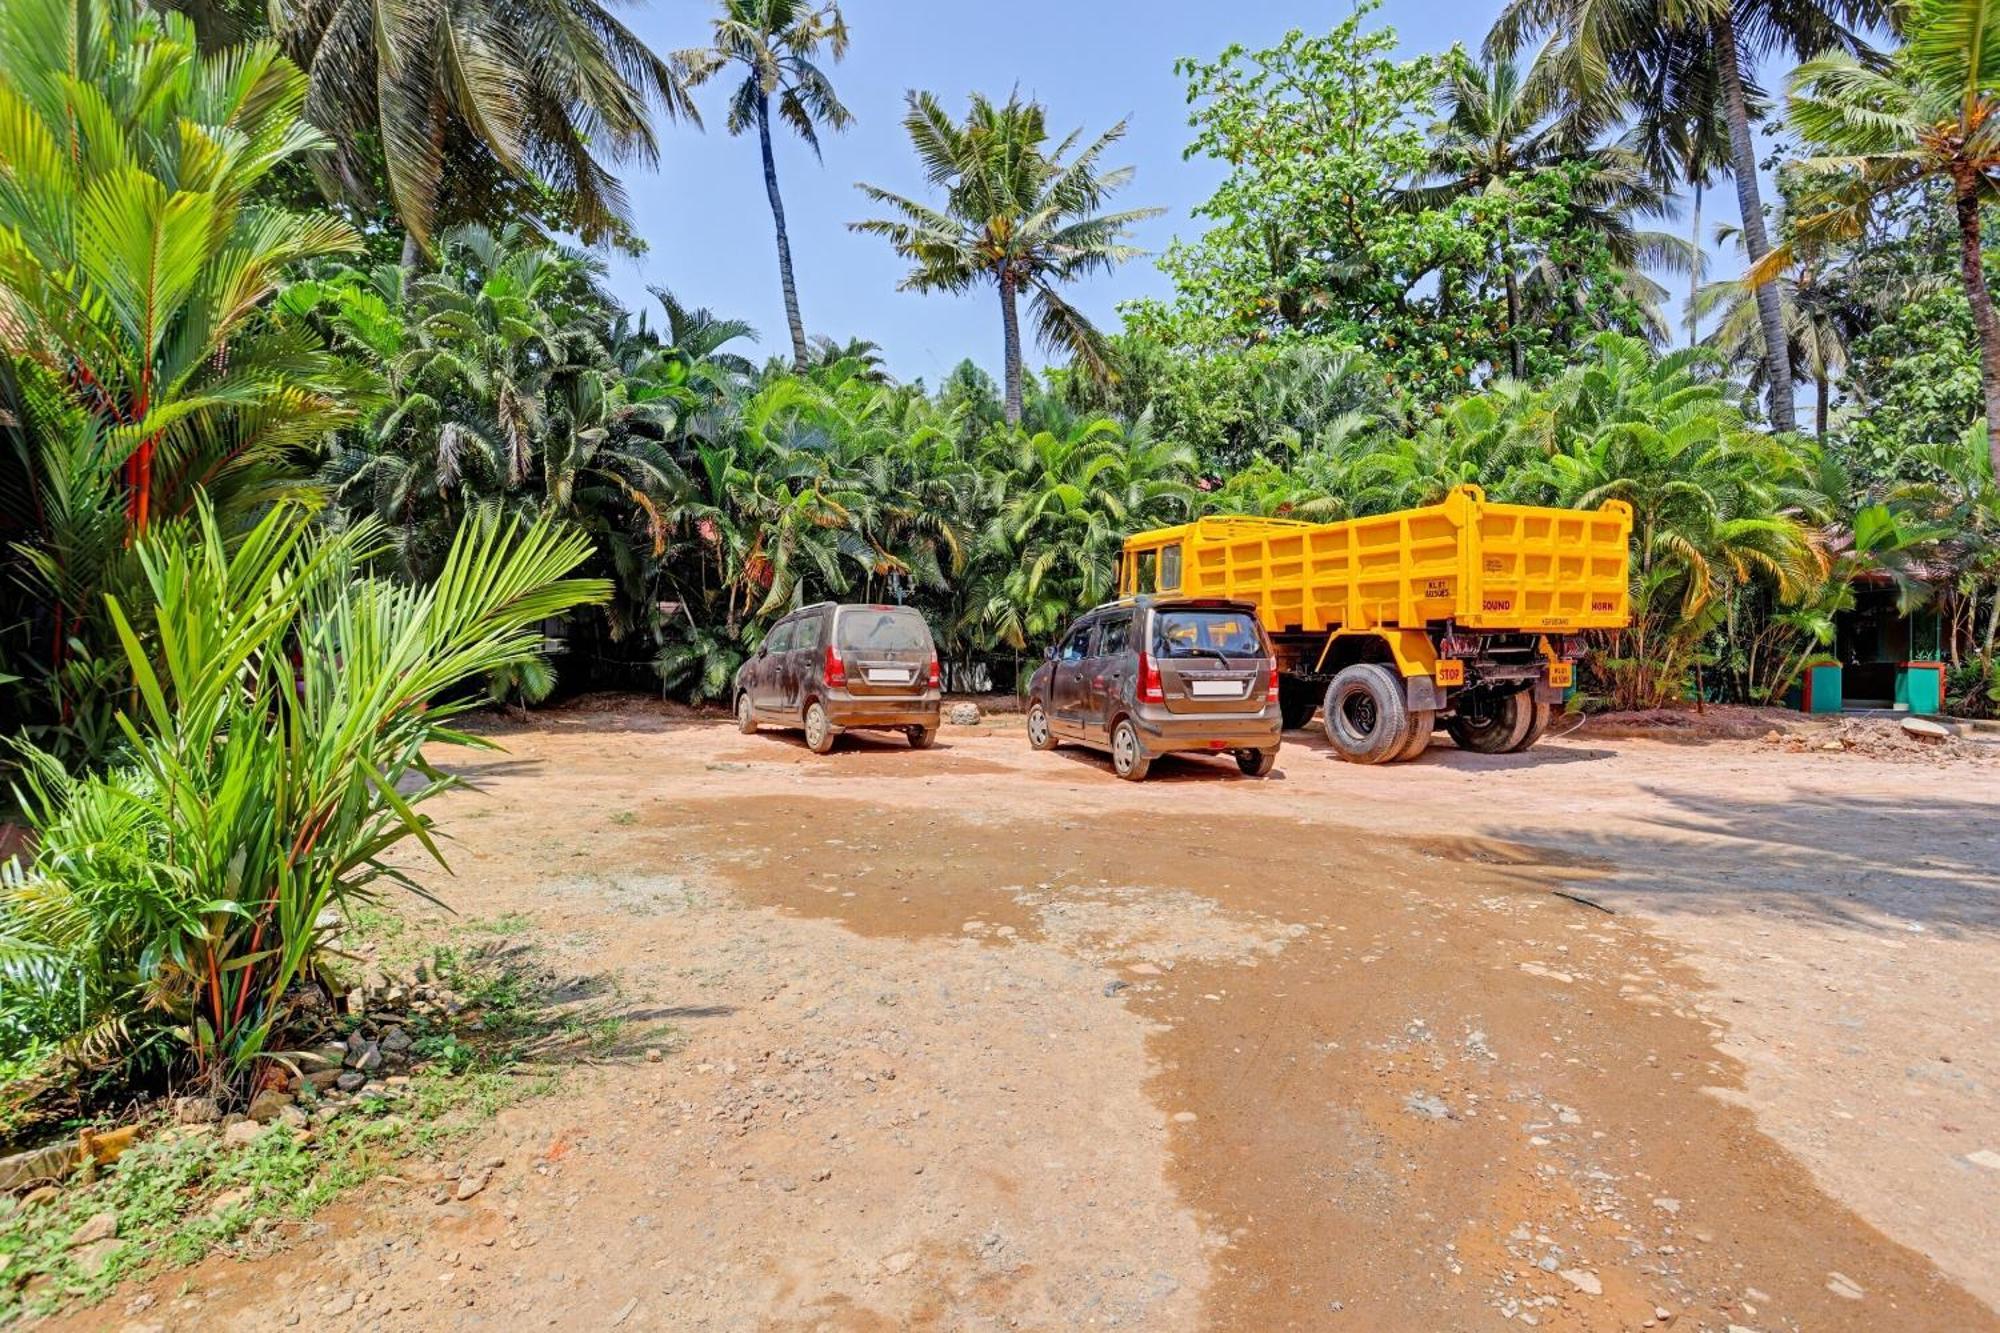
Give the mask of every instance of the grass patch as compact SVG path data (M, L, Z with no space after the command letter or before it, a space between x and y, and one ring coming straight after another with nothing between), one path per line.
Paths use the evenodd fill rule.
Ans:
M412 1037L415 1062L405 1087L350 1099L338 1115L304 1135L274 1124L247 1147L225 1147L218 1130L160 1128L96 1176L73 1179L52 1200L32 1208L0 1195L0 1327L74 1303L94 1303L132 1275L195 1262L217 1249L253 1253L282 1244L301 1222L341 1192L391 1170L400 1159L436 1151L512 1103L556 1091L566 1066L619 1054L627 1025L604 1009L616 987L594 987L581 1003L566 1000L526 945L491 942L441 947L432 954L429 976L455 999L450 1013L411 1014L401 1025ZM107 1213L115 1223L115 1244L77 1247L70 1244L80 1228ZM469 933L518 934L505 917Z

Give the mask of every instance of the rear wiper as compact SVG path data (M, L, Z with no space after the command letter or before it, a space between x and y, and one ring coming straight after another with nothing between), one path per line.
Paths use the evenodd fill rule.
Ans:
M1207 647L1191 646L1187 651L1191 654L1213 656L1227 667L1230 663L1230 658L1223 650Z

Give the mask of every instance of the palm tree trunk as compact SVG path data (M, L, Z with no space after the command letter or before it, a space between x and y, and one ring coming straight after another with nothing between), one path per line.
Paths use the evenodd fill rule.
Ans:
M1012 276L1003 270L999 280L1004 332L1004 416L1009 425L1019 425L1023 415L1022 356L1017 306L1017 294Z
M1982 267L1980 208L1975 180L1969 176L1956 183L1955 202L1960 231L1962 279L1980 342L1981 375L1990 456L1995 476L2000 478L2000 329Z
M413 233L406 229L402 247L400 265L405 275L414 273L418 265L421 252Z
M760 93L757 100L757 119L764 177L769 201L774 220L781 282L794 358L794 369L803 375L808 365L808 352L796 288L785 216L776 171L770 130L768 97Z
M1698 180L1693 185L1690 236L1691 243L1690 256L1691 263L1687 312L1688 344L1691 349L1696 345L1698 334L1697 298L1703 265L1700 234L1701 209L1704 185Z
M1738 198L1744 244L1749 263L1755 266L1770 250L1763 217L1756 156L1750 129L1735 28L1729 9L1723 5L1715 17L1712 29L1725 96L1725 111L1729 129L1732 171ZM1769 282L1754 289L1763 336L1770 419L1775 430L1788 433L1797 429L1791 369L1778 288Z
M1818 442L1823 446L1826 442L1828 427L1830 385L1829 376L1822 370L1815 375L1815 429Z

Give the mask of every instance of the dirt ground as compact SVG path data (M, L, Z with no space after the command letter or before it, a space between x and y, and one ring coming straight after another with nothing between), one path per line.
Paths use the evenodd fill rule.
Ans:
M1356 769L1296 732L1268 781L1206 759L1163 763L1146 785L1120 784L1097 756L1029 752L1014 716L947 730L933 752L855 737L822 759L789 738L620 702L492 728L506 755L451 756L480 788L447 798L456 879L424 876L466 918L521 914L540 957L626 1014L629 1050L500 1115L484 1139L336 1207L286 1251L259 1261L214 1260L117 1296L74 1327L995 1329L999 1328L1965 1330L2000 1327L2000 768L1984 745L1923 758L1830 728L1767 740L1755 727L1572 733L1518 757L1473 757L1440 743L1414 765ZM423 1175L458 1164L500 1163L475 1198L437 1205Z

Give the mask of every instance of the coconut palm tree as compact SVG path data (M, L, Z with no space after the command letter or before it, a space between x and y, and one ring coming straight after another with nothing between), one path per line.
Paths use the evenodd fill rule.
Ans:
M1751 115L1760 93L1749 71L1779 52L1801 59L1832 49L1858 54L1868 49L1857 31L1888 22L1892 8L1881 0L1701 0L1671 5L1659 0L1510 0L1486 41L1491 53L1516 53L1529 41L1555 35L1544 56L1585 127L1612 125L1645 97L1660 94L1662 76L1674 73L1676 51L1687 80L1666 79L1672 94L1667 104L1697 115L1696 98L1705 92L1716 100L1728 135L1730 172L1736 189L1746 250L1755 264L1771 250L1763 211ZM1759 291L1757 303L1764 346L1771 423L1780 432L1797 428L1781 305L1775 292ZM1713 56L1713 80L1692 77L1708 68L1695 55L1704 44Z
M272 0L272 23L279 41L310 77L305 115L334 141L314 167L327 194L373 204L378 171L392 208L406 229L404 265L411 268L440 226L505 211L531 213L553 204L553 220L593 243L622 235L628 220L625 198L611 168L625 163L655 164L658 145L650 110L699 121L678 72L622 24L606 0Z
M744 75L731 94L726 124L732 136L756 127L767 194L774 221L780 274L795 367L802 373L809 362L809 349L799 304L790 245L772 145L772 111L820 156L819 127L844 131L854 120L817 61L823 47L836 63L845 55L849 34L836 0L816 6L796 0L722 0L721 13L713 19L711 45L678 51L674 58L693 88L727 70L740 67Z
M910 93L904 123L930 184L946 193L942 206L933 207L869 184L858 187L873 201L894 210L895 217L849 224L853 229L882 236L914 266L899 286L905 290L961 293L990 281L1000 297L1004 343L1005 419L1012 425L1021 421L1023 365L1018 303L1026 295L1041 345L1066 352L1092 373L1108 376L1111 367L1103 335L1059 291L1060 286L1092 273L1108 272L1142 252L1124 242L1131 226L1162 211L1154 208L1099 213L1105 199L1131 181L1132 168L1101 169L1101 158L1126 132L1122 121L1077 151L1080 132L1074 132L1050 148L1044 107L1013 95L1002 105L974 93L966 121L955 123L932 93Z
M1802 207L1797 229L1806 238L1856 235L1874 202L1929 179L1947 182L1959 229L1961 279L1978 334L1989 456L2000 475L2000 328L1982 263L1982 207L2000 196L2000 0L1918 0L1902 14L1905 44L1885 67L1866 63L1841 50L1801 65L1792 78L1789 118L1802 136L1828 153L1799 163L1818 199ZM1769 287L1776 264L1762 264L1752 275Z

